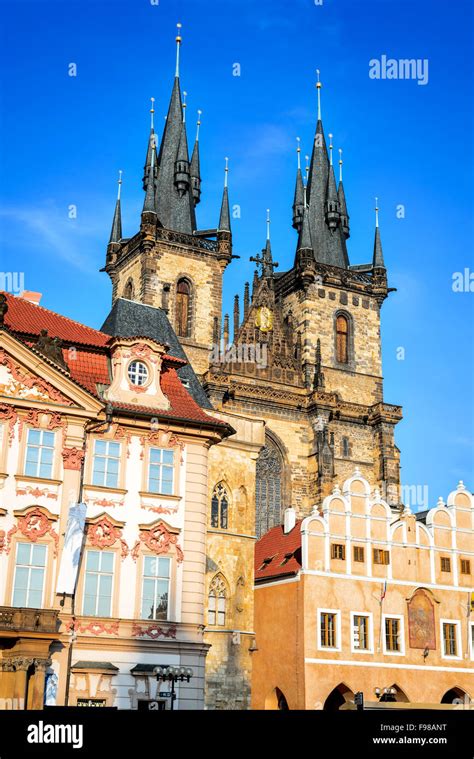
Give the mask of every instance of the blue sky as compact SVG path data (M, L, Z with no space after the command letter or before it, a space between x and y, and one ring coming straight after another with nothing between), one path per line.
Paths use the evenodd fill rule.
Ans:
M143 199L141 179L149 125L149 97L156 97L156 124L163 124L173 80L175 22L183 23L181 85L188 93L188 122L194 122L197 108L202 108L201 155L203 194L197 215L201 229L217 225L225 155L230 156L230 202L241 206L241 218L233 221L234 251L242 257L228 269L225 279L226 309L254 270L247 260L264 246L266 207L272 208L272 248L282 270L291 266L297 237L290 224L295 172L295 137L301 136L303 153L309 152L316 119L315 68L321 69L324 126L344 152L344 181L351 220L350 262L361 263L371 259L374 229L374 195L379 195L382 238L390 285L397 288L381 310L386 401L403 405L405 418L397 430L404 484L428 487L430 505L450 491L461 477L473 488L473 315L474 292L452 292L453 272L473 271L473 222L472 3L468 0L447 3L431 0L325 0L319 6L312 0L163 0L103 0L12 2L0 2L5 22L1 33L0 214L1 271L24 271L26 289L43 292L42 305L99 328L109 308L112 290L107 276L101 272L111 224L118 168L123 170L124 235L136 233ZM429 80L425 87L412 80L370 80L369 61L382 57L428 59ZM68 76L68 64L77 64L77 77ZM67 218L70 205L77 207L77 219ZM397 206L405 206L405 218L397 218ZM397 348L405 348L405 360L397 360ZM233 64L240 63L241 76L233 76Z

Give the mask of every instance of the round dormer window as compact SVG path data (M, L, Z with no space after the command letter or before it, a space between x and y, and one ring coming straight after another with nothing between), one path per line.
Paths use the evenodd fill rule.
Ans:
M145 385L148 379L148 368L143 362L139 361L132 361L128 367L128 377L131 384L137 386L141 386Z

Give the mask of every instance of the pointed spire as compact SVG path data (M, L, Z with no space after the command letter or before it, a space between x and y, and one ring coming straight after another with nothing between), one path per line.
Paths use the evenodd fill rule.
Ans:
M155 202L155 184L154 180L155 164L155 156L154 151L152 151L151 160L150 171L147 183L145 199L142 213L156 213Z
M375 198L376 204L375 210L376 218L376 224L374 245L373 260L373 268L385 269L384 259L380 234L378 212L379 214L378 199L377 197Z
M258 287L259 281L259 277L257 269L255 269L253 277L252 290L252 302L254 298Z
M244 288L244 322L247 318L249 309L250 298L249 293L249 282L246 282Z
M225 313L224 318L223 335L224 341L224 345L226 348L229 343L229 315Z
M186 121L186 114L187 102L186 104L187 92L185 91L183 91L183 96L182 111L182 115L183 123L187 122Z
M230 222L230 212L229 208L228 187L228 170L229 172L228 163L228 157L225 157L225 163L224 186L219 222L218 231L224 231L229 232L231 231Z
M234 298L233 322L233 339L235 343L239 331L240 325L240 316L239 297L237 293Z
M324 375L322 371L321 346L320 338L318 338L316 347L315 356L315 369L313 387L314 390L318 390L324 388Z
M113 222L110 236L109 243L118 243L122 238L121 206L121 202L120 198L121 196L122 174L122 169L119 172L117 198L114 211Z
M186 193L190 185L190 167L185 120L183 115L182 127L175 164L175 169L174 182L180 196L181 198Z
M338 196L341 226L345 239L348 239L350 235L349 218L346 201L344 188L342 178L342 168L343 164L342 155L342 149L339 149L339 184L337 192Z
M300 138L297 136L297 172L293 206L292 205L293 211L292 225L298 232L301 227L304 203L304 188L301 167L301 155Z
M200 202L201 192L200 160L199 151L199 133L201 122L201 115L202 111L198 110L198 117L197 122L196 137L192 155L190 168L192 188L194 203L196 205Z
M306 206L303 213L303 219L301 228L298 239L297 252L303 251L312 251L313 249L308 209Z
M181 34L182 24L177 22L176 50L176 64L175 77L179 79L180 73L179 74L180 51L180 47L182 40Z
M322 85L320 81L320 70L318 69L316 70L317 78L316 88L317 90L318 114L317 119L318 117L318 121L322 121L321 110L321 91Z
M267 209L266 228L266 243L265 247L262 251L262 276L268 278L272 278L274 273L274 268L278 268L278 263L274 262L273 261L270 238L270 209Z
M155 159L154 163L155 167L155 178L156 180L157 166L157 159L156 152L157 136L154 131L154 118L155 108L154 110L155 97L150 98L151 103L150 114L150 133L148 141L147 152L144 169L144 173L142 181L143 185L143 190L146 191L150 170L152 153L155 152Z
M329 229L333 231L337 228L340 218L338 197L334 172L333 161L333 148L332 139L333 135L329 132L330 143L329 147L330 159L326 197L326 219Z

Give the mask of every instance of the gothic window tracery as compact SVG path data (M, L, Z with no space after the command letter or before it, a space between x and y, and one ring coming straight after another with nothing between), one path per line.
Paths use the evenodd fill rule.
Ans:
M215 528L228 529L229 511L229 496L226 488L223 483L218 483L214 488L211 501L211 526Z
M213 579L210 586L208 600L208 625L217 626L225 626L226 622L227 588L225 580L221 574L217 574Z
M256 532L258 539L274 526L281 523L282 496L283 459L277 447L268 437L266 444L260 453L256 465Z

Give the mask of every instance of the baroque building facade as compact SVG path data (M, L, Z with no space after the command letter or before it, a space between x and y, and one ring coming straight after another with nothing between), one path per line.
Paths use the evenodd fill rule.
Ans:
M168 339L166 345L133 330L141 318L143 326L149 317L146 306L119 303L100 332L67 319L23 298L0 293L0 703L6 708L42 708L45 697L47 705L114 706L121 708L146 708L152 700L159 709L203 709L205 661L209 645L204 639L204 601L206 594L206 550L208 457L211 447L235 431L200 406L198 381L172 341L172 329L162 313L158 331ZM176 668L184 679L176 684L176 700L167 681L159 685L153 671L157 665Z
M116 204L105 268L112 282L112 304L128 299L166 312L217 416L238 431L210 451L209 460L206 639L212 646L207 662L207 707L212 708L248 708L250 704L251 661L256 645L253 624L253 579L250 559L256 539L281 522L284 508L291 505L302 518L333 489L334 483L346 479L356 466L378 488L391 508L399 505L400 470L393 429L402 417L401 408L384 401L380 329L381 308L389 290L377 217L373 248L365 264L351 265L347 246L351 226L342 178L342 160L338 184L334 173L332 144L327 145L321 115L321 85L317 82L318 110L312 153L305 178L298 160L292 216L297 239L288 270L276 272L269 232L262 252L251 259L257 265L252 284L246 283L242 299L235 295L232 319L222 313L222 276L233 260L227 165L219 220L215 229L199 230L195 210L201 198L199 130L189 158L184 105L181 96L179 60L182 39L178 34L176 72L164 130L159 143L152 121L143 176L145 196L139 231L129 239L122 236L120 195Z

